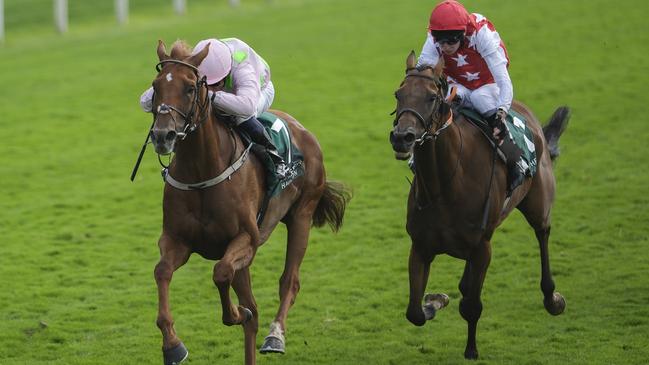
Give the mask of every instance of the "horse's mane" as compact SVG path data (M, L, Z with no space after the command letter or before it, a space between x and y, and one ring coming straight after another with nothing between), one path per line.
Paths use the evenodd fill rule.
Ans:
M172 59L182 60L186 58L191 55L192 48L186 41L182 40L177 40L173 43L170 55Z

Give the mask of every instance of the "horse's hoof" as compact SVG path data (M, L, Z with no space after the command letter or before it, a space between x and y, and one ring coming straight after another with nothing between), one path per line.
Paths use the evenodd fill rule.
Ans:
M559 315L563 313L565 309L566 303L564 298L559 292L554 292L551 301L544 300L544 305L547 311L552 315Z
M477 360L478 358L478 353L477 349L466 349L464 353L465 360L466 359L471 360Z
M259 351L261 354L274 353L278 353L285 354L285 348L284 341L277 337L269 335L265 339L263 344Z
M425 311L426 310L423 306L421 307L411 307L409 306L406 312L406 317L413 325L418 326L422 326L426 323L427 315Z
M424 298L424 304L422 307L426 320L432 320L435 316L437 311L447 306L449 302L449 298L446 294L440 293L434 294L427 294Z
M170 349L164 350L163 348L163 353L164 365L175 365L179 364L185 360L188 356L188 351L181 341L178 345Z

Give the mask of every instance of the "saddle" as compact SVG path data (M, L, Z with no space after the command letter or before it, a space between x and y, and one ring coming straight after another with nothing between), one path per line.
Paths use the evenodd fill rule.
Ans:
M520 114L512 110L510 110L504 123L507 128L507 133L504 138L510 138L513 142L522 152L521 163L526 170L526 174L530 177L535 174L537 167L537 162L533 135L530 129L526 127L527 120ZM473 109L464 107L457 107L454 111L465 116L468 121L480 129L491 145L494 146L495 142L492 136L492 129L486 119ZM498 154L503 161L507 163L507 153L499 147Z
M267 189L266 193L268 197L272 197L278 194L283 190L294 180L298 177L304 175L304 169L303 156L300 150L292 143L290 131L285 120L270 112L265 112L257 117L268 133L279 154L285 160L287 171L284 177L279 177L276 173L276 166L265 147L252 142L250 137L238 128L234 128L240 135L247 148L252 143L251 150L259 159L264 167L266 174L266 185Z

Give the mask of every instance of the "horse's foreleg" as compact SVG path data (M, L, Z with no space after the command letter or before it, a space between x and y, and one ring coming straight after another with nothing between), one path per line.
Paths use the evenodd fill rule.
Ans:
M477 324L482 312L482 305L480 297L483 284L490 261L491 257L491 247L489 241L485 241L470 257L465 268L464 274L460 283L460 290L463 295L459 307L460 313L467 322L468 326L468 333L467 342L464 355L466 359L478 359L478 352L476 342L476 338Z
M470 261L466 261L464 271L462 277L458 286L458 288L463 297L467 296L468 294L470 276L470 272L471 266L469 262Z
M553 315L560 315L564 310L566 305L565 300L561 294L557 292L554 292L555 286L550 269L548 243L550 231L550 226L545 229L540 229L535 231L537 239L539 243L541 260L541 287L544 297L544 306L549 313Z
M163 338L163 350L164 364L180 363L187 357L188 352L181 341L177 336L173 326L173 320L169 306L169 287L174 271L187 262L191 252L189 248L183 245L173 241L164 235L159 239L159 244L161 255L160 260L154 270L154 276L157 284L159 308L158 307L157 325L161 331Z
M245 340L245 365L251 365L255 364L256 358L256 337L258 330L258 315L257 306L252 292L249 269L250 268L246 267L236 271L232 282L232 286L238 297L240 305L250 310L253 317L243 323L243 327Z
M279 290L280 304L275 319L271 324L269 334L265 339L260 351L262 353L285 353L285 339L284 334L286 330L285 322L290 308L294 303L300 288L299 271L303 259L306 252L311 224L310 214L304 214L300 216L295 216L287 223L288 236L284 270L280 279L279 286Z
M213 280L219 291L223 311L222 318L223 323L229 326L243 323L252 318L252 312L248 309L240 306L238 307L233 304L230 297L230 287L236 272L241 269L248 267L252 261L255 253L253 246L251 237L248 233L244 232L235 237L229 244L223 257L214 267L213 274Z
M430 266L434 258L434 254L422 253L413 242L410 253L409 262L409 277L410 291L409 302L406 314L408 320L415 325L420 326L424 325L426 321L426 317L422 307L422 301L429 276Z

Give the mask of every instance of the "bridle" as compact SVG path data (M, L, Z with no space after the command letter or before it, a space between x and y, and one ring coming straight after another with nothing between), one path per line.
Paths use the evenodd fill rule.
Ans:
M435 83L437 90L431 114L428 118L424 118L420 112L412 108L404 108L397 110L391 114L396 114L394 125L396 126L401 116L406 113L410 113L414 115L424 128L424 133L418 138L413 141L421 146L427 141L432 139L436 141L441 132L450 126L453 121L453 113L452 108L448 109L448 118L441 127L437 128L436 132L431 132L436 120L438 124L442 123L441 118L443 117L441 107L444 102L450 103L455 96L456 89L452 88L449 96L445 99L443 94L448 85L445 79L441 78L437 78L419 73L413 73L412 70L421 71L415 68L407 68L404 81L409 77L417 77L427 79ZM416 191L415 194L415 200L417 205L417 209L421 210L433 204L435 199L430 194L425 184L421 184L427 197L428 203L421 203ZM463 147L463 141L460 128L460 149L455 167L448 180L449 182L454 178L460 163ZM415 180L419 174L415 173Z
M177 123L175 116L171 112L173 111L182 117L184 121L184 125L181 132L177 132L175 139L179 138L183 140L190 134L199 128L209 115L211 102L206 77L199 77L199 71L197 67L181 60L161 60L156 66L156 70L160 73L165 63L173 63L183 65L192 69L196 77L194 96L189 112L184 112L174 106L161 103L154 113L154 124L158 114L170 114L175 127ZM251 143L241 154L238 159L233 161L222 173L217 176L207 180L196 183L184 183L177 180L172 177L169 172L169 167L162 163L159 154L158 159L163 168L162 173L163 181L177 189L188 191L205 189L219 184L224 181L231 179L231 176L244 165L247 160L251 147L254 145ZM233 140L233 153L236 153L236 143L233 132L231 129ZM201 103L200 96L200 92L203 87L205 88L205 96ZM141 154L132 176L133 178L141 157Z
M209 97L207 81L205 76L199 78L199 71L197 67L186 62L171 59L160 61L156 66L156 70L160 73L165 63L171 63L183 65L192 69L196 77L194 97L189 111L185 112L181 111L178 107L162 103L153 111L154 122L159 114L170 114L174 125L174 130L177 130L176 126L178 123L172 111L181 116L184 121L182 132L177 132L176 137L183 140L190 134L199 128L208 115L209 111ZM199 99L200 92L203 87L206 89L205 97L202 102ZM198 120L194 121L195 115L198 111Z
M182 132L176 132L175 139L181 138L181 140L185 139L188 135L197 130L208 117L211 109L210 105L213 100L210 100L206 77L199 77L198 67L182 61L169 59L160 61L156 66L156 70L160 73L165 63L173 63L183 65L192 69L196 77L195 89L195 93L189 112L182 112L178 107L162 103L153 112L153 121L135 164L130 178L133 182L147 146L150 142L150 137L156 121L158 114L170 114L174 124L174 131L177 131L177 121L172 111L181 116L184 121ZM178 189L183 190L191 190L204 189L215 185L227 179L243 165L247 159L252 143L243 152L239 158L235 161L222 173L216 177L199 183L191 184L187 184L174 180L168 173L168 166L163 163L158 153L158 160L163 169L163 180ZM206 88L205 97L201 102L199 95L202 87ZM198 111L198 120L194 120L196 112Z
M433 105L431 113L428 118L424 118L420 112L415 109L406 107L396 110L392 114L396 114L393 125L397 125L401 117L406 113L412 113L424 128L424 132L420 137L415 140L415 143L422 144L431 139L437 139L440 133L452 123L453 116L451 110L449 117L445 123L439 128L435 132L431 132L434 125L434 121L438 120L442 117L441 112L441 105L445 101L443 93L446 83L443 78L437 78L419 73L413 73L412 70L420 71L415 68L410 68L406 70L406 75L404 80L410 77L417 77L427 79L434 82L437 87L436 97L434 98L435 102Z

